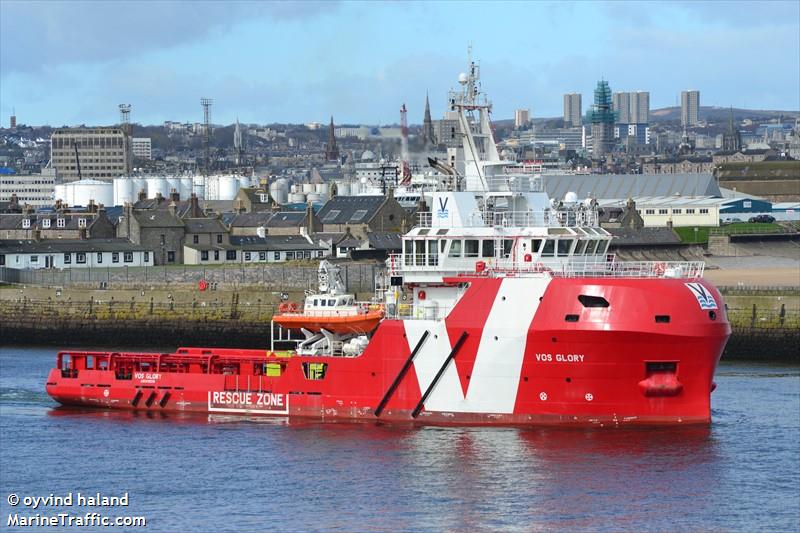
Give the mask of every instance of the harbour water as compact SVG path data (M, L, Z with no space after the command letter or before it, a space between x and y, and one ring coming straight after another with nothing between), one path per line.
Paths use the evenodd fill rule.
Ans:
M712 426L656 429L545 429L400 427L371 424L328 423L224 417L136 416L126 413L59 408L44 392L45 376L54 363L56 350L49 347L1 347L0 352L0 489L3 526L11 513L27 514L87 511L57 507L33 509L9 506L8 495L44 496L82 493L118 496L128 492L129 506L97 509L104 514L145 516L148 531L271 531L711 531L800 531L800 367L724 362L717 373Z

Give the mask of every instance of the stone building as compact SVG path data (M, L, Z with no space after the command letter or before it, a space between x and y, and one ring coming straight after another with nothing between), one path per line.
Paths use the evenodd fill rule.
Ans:
M390 190L389 194L385 196L337 196L329 200L318 213L318 217L321 224L321 231L328 233L343 233L349 230L354 237L361 239L366 239L369 232L405 232L413 226L413 216L406 211L397 201Z

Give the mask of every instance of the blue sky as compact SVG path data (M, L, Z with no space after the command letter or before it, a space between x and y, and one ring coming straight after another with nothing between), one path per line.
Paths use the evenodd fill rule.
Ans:
M398 123L400 104L407 103L411 123L421 123L426 90L436 119L445 111L446 94L465 68L467 44L472 43L474 57L481 61L483 86L495 103L494 118L511 118L515 108L531 108L534 117L561 115L564 92L582 92L585 108L598 78L608 79L613 90L650 90L652 108L674 105L681 89L694 88L701 90L701 104L766 109L800 110L800 1L770 2L454 2L175 2L171 1L91 2L0 0L0 115L5 126L14 107L20 122L28 124L114 124L118 119L117 103L131 103L134 122L157 125L165 120L202 121L201 96L213 97L212 119L215 123L248 122L326 122L332 113L338 123Z

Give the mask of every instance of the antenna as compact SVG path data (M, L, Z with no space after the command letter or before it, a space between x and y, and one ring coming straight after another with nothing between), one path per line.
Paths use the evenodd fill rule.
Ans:
M203 108L204 114L204 176L208 178L210 166L210 139L211 135L210 114L210 107L214 101L210 98L202 97L200 101Z

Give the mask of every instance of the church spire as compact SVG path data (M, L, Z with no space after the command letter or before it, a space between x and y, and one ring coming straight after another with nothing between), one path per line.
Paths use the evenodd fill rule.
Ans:
M426 100L422 134L424 147L435 146L436 144L430 110L429 99L428 94L426 90Z
M331 116L329 128L328 141L326 145L325 157L327 161L339 161L339 150L337 146L335 135L333 117Z

